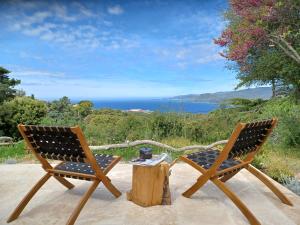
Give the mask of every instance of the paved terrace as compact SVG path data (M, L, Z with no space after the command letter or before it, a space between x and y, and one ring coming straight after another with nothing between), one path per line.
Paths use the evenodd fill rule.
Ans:
M189 199L182 197L181 193L194 183L199 174L191 167L182 163L177 164L173 167L170 182L172 197L172 206L157 206L144 208L126 200L126 193L131 187L131 165L119 163L109 174L112 181L120 190L124 194L116 200L101 184L96 190L83 209L75 224L90 225L94 224L115 225L119 224L126 225L144 225L151 224L171 225L180 224L231 225L241 225L248 224L246 219L229 199L210 182L202 188ZM242 200L264 225L300 225L300 197L281 186L280 189L294 202L294 208L281 203L279 199L245 169L226 183ZM77 186L71 190L67 190L52 177L41 189L27 206L18 219L10 224L34 225L39 224L48 225L65 224L72 211L91 182L76 180L71 181ZM0 168L0 224L4 224L9 215L23 197L44 173L39 164L22 164L6 165L2 164Z

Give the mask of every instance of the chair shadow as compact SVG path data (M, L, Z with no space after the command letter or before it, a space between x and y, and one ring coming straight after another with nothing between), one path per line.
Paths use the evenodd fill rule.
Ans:
M276 200L276 196L272 196L273 193L266 192L263 188L259 188L259 190L252 185L252 178L240 179L235 178L237 177L233 177L233 178L226 182L225 183L226 187L229 189L239 197L243 198L243 196L247 196L250 194L249 193L253 192L253 188L254 188L264 195L270 197L275 200ZM191 199L200 200L217 200L221 201L225 199L226 199L230 200L214 183L209 180L196 192L191 196ZM180 197L186 198L181 194L185 191L192 185L195 183L191 183L190 186L186 185L184 187L181 187L174 191L180 192L172 195L173 199L175 200ZM235 176L241 176L241 174L237 175ZM251 175L249 172L249 176ZM196 183L196 178L195 181Z
M33 208L31 205L31 209L27 211L25 206L25 210L20 214L19 218L26 217L34 217L34 215L40 215L44 212L47 212L46 216L49 218L55 218L57 215L55 209L59 208L60 212L65 215L62 219L67 219L71 214L85 193L92 184L91 180L85 182L75 183L74 188L70 189L64 189L62 185L60 191L56 190L55 192L51 193L54 196L51 198L47 198L47 200L41 201L41 198L48 194L43 192L42 197L37 191L37 196L33 197L27 206L29 205L39 198L38 204L37 202ZM126 196L127 187L130 188L130 182L122 182L122 188L118 188L118 184L121 184L120 182L113 182L114 185L121 191L122 195L117 199L101 182L97 187L88 201L92 199L96 199L104 202L104 204L111 202L112 203L118 201L119 198L122 198L122 196ZM51 190L51 187L45 187L44 191L45 190ZM76 199L73 197L76 196Z

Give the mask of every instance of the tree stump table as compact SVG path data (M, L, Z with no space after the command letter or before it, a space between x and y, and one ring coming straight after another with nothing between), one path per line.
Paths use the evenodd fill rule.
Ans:
M127 199L141 206L145 207L157 205L171 205L171 199L169 185L169 169L170 167L168 163L163 162L155 166L151 166L133 165L132 186L132 190L129 192L127 192Z

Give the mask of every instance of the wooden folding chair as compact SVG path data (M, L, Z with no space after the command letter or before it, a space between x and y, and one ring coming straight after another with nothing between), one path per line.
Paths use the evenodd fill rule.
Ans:
M267 176L250 164L253 160L255 155L259 150L270 134L277 123L277 119L273 118L274 119L259 122L247 123L240 123L237 125L228 142L225 146L222 151L215 149L211 149L206 151L198 152L182 156L179 159L187 163L203 174L198 179L196 183L183 193L183 196L189 197L202 187L207 181L211 181L222 191L226 194L240 210L252 225L259 225L259 222L246 206L224 183L244 168L246 169L260 180L285 204L292 206L291 202L272 182Z
M69 225L74 224L81 210L98 185L102 182L105 186L115 197L119 197L121 193L111 182L106 174L120 161L121 157L101 154L99 155L95 155L91 152L82 131L79 126L73 127L54 127L44 126L18 125L18 128L27 145L42 165L42 166L46 173L27 194L10 216L6 222L11 222L17 218L34 195L51 176L53 177L68 189L71 189L75 186L68 181L63 177L92 181L93 183L84 195L69 218L67 224ZM61 160L59 161L63 161L53 168L50 164L47 159Z

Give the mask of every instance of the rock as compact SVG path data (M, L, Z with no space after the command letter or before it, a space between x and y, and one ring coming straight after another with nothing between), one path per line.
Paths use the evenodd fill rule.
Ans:
M13 143L13 138L5 136L1 136L3 137L0 137L0 143Z
M7 164L16 164L17 162L17 160L15 159L8 159L4 162Z

